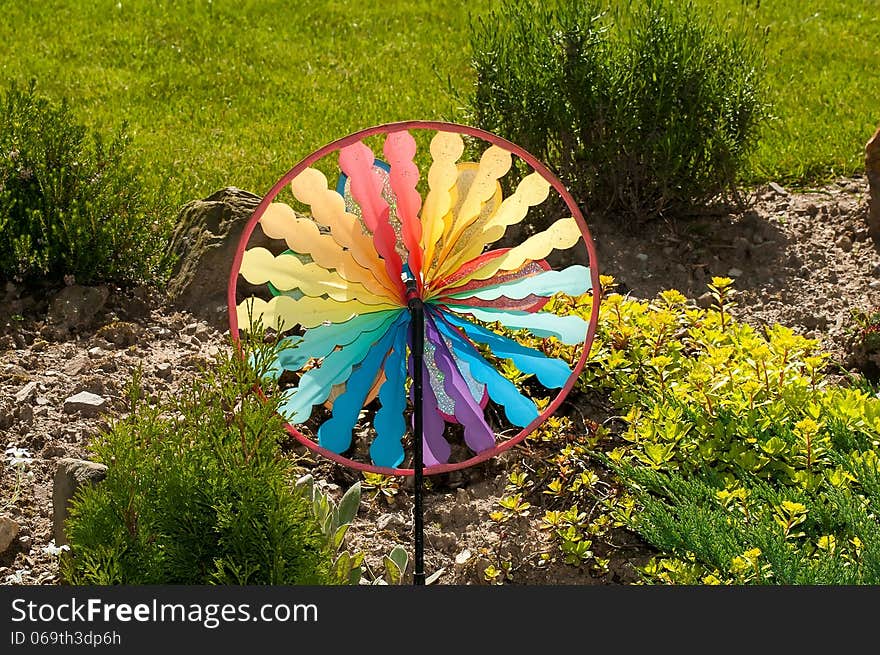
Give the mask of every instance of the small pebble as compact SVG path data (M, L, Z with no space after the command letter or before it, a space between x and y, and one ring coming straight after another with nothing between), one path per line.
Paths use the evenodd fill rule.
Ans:
M782 187L782 186L775 182L770 182L769 185L771 189L775 192L780 195L787 196L789 195L788 191Z
M167 380L171 377L173 369L172 365L168 362L162 362L157 365L156 369L156 373L157 377Z

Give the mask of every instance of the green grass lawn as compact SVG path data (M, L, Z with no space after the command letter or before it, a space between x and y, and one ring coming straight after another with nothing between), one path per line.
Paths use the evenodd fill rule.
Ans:
M349 1L205 0L172 1L138 0L81 0L5 3L0 21L0 77L25 81L36 76L39 90L53 97L67 96L88 123L105 130L127 119L153 178L184 199L201 196L229 184L264 194L277 178L316 147L356 129L383 122L409 118L442 119L452 116L456 102L445 92L445 78L468 79L468 15L455 0L388 0L375 4Z
M173 203L200 196L229 184L263 194L279 176L310 151L328 141L368 125L407 118L446 119L458 116L456 100L447 93L447 76L459 89L469 86L468 11L484 12L493 0L478 0L468 5L452 0L387 0L373 5L347 0L280 2L276 0L163 0L81 0L29 2L14 0L3 3L0 25L0 80L37 78L39 91L53 97L67 96L85 122L104 131L128 120L152 183L166 189ZM862 146L880 119L880 0L766 0L750 15L770 28L768 63L776 119L768 127L753 163L758 178L807 183L860 169ZM740 0L723 0L735 11Z
M864 166L864 146L880 122L880 0L761 0L757 9L748 13L761 24L769 28L767 52L768 77L775 118L765 129L761 143L753 159L754 179L806 184L862 170ZM720 5L738 12L742 0L723 0Z

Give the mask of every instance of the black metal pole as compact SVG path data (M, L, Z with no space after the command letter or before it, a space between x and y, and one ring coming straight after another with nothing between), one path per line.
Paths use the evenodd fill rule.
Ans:
M414 508L414 564L413 585L418 586L425 585L424 558L424 536L422 496L423 488L423 367L424 339L424 309L423 302L418 293L415 280L409 279L406 284L408 307L411 314L413 367L413 395L414 403L413 428Z

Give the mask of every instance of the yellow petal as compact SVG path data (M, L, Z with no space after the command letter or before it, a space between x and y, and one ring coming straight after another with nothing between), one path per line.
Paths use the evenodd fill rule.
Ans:
M387 296L376 295L358 283L345 280L338 273L324 268L315 263L304 263L294 254L282 254L276 257L266 248L254 248L244 251L240 272L245 279L252 284L263 284L270 282L281 291L300 289L305 296L316 296L327 295L336 301L359 300L366 304L383 304L388 302Z
M328 298L319 298L307 296L297 299L282 295L267 301L253 296L244 300L237 306L237 315L240 328L246 329L254 322L260 322L267 328L286 330L298 325L308 328L315 327L325 322L339 323L361 314L399 308L399 305L388 304L384 305L367 305L358 301L338 302Z
M568 217L555 222L546 230L530 237L521 244L513 248L503 255L488 262L472 273L455 282L454 286L444 290L450 292L452 288L461 286L472 280L481 280L490 278L499 271L506 270L515 270L528 261L541 260L554 250L566 249L575 245L582 237L580 229L574 218Z
M421 213L423 231L421 245L424 252L424 264L425 268L432 261L435 249L443 233L444 227L443 219L453 206L453 191L459 174L456 162L462 155L465 146L460 134L440 131L432 138L430 149L433 160L428 175L429 189Z
M437 269L441 268L449 255L462 245L460 239L464 230L480 218L484 205L495 196L499 187L498 180L509 171L512 164L512 158L511 153L497 146L490 146L483 154L479 163L477 171L460 206L455 213L453 222L444 235L443 245L437 257Z
M517 187L513 194L503 201L497 211L486 217L482 216L466 229L460 240L462 247L446 260L435 276L439 278L449 274L464 263L473 259L482 254L484 247L496 241L502 237L508 226L521 222L527 214L530 207L538 205L545 201L549 194L550 184L539 174L535 172L525 177Z
M345 280L359 283L377 295L396 300L398 295L394 287L390 289L369 270L360 265L353 257L350 251L345 250L328 234L322 234L314 221L297 216L293 209L282 203L271 203L259 221L266 236L275 239L284 239L290 249L298 253L309 254L316 263L324 268L333 269Z
M377 253L371 236L363 232L359 217L346 211L345 201L341 195L328 187L327 179L321 171L308 167L291 182L291 189L297 200L310 206L312 217L319 223L329 228L333 239L342 247L348 249L355 261L363 267L376 273L377 278L384 283L389 281L384 264Z

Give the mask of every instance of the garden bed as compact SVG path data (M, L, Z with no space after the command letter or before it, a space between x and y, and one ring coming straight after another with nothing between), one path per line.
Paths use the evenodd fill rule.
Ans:
M652 298L661 290L675 288L704 306L710 305L706 284L715 276L735 277L734 317L759 328L777 322L818 341L831 355L828 370L835 378L843 378L852 308L868 309L880 303L880 256L865 227L866 185L864 178L850 178L808 193L789 193L780 188L759 188L746 210L708 214L668 223L657 221L637 230L623 231L612 221L587 217L597 244L602 275L614 275L620 291L636 298ZM42 585L60 582L57 556L52 550L52 478L59 458L88 456L87 441L118 412L124 411L124 389L135 368L143 366L145 390L156 399L176 393L202 364L225 347L225 336L195 318L166 308L159 297L115 291L89 327L65 338L45 322L49 304L46 298L20 297L14 285L7 285L5 301L11 314L0 335L2 393L0 411L5 447L25 448L32 459L21 485L21 495L6 513L21 524L20 536L0 558L0 581ZM499 510L498 502L511 495L509 473L538 454L548 456L566 435L576 440L615 414L602 394L580 392L564 405L563 415L572 421L551 444L537 441L474 469L433 479L426 500L427 572L443 571L437 583L484 583L488 577L518 583L627 583L640 578L633 565L644 565L654 552L631 533L617 527L607 534L613 549L597 545L597 557L610 559L606 567L574 566L540 556L553 550L546 530L540 529L543 511L538 502L501 522L489 517ZM375 482L379 488L366 489L360 513L349 534L350 547L365 551L367 564L376 572L393 544L411 544L411 508L406 481ZM105 397L110 409L95 418L64 411L64 401L81 390ZM329 463L313 461L314 473L342 489L357 480L353 474ZM0 479L0 497L11 498L16 478L6 466ZM595 467L603 484L612 484L604 467ZM610 422L612 431L621 429L621 422ZM31 390L16 398L32 382Z

